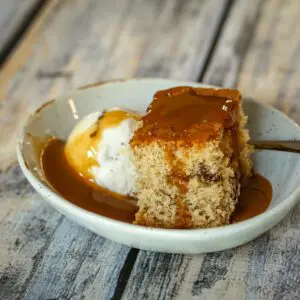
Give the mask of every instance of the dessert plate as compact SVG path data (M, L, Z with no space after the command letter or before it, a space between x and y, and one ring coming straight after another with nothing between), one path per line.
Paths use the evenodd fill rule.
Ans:
M39 108L28 120L21 135L17 149L18 159L25 176L40 195L49 203L64 215L101 236L122 244L142 249L162 252L191 254L217 251L238 246L248 242L259 236L279 222L298 202L300 195L300 154L272 151L257 151L254 155L254 162L255 170L270 180L273 187L273 199L268 209L263 213L255 217L242 222L215 228L205 229L170 229L150 228L126 223L95 214L76 206L63 198L49 187L43 175L39 160L39 152L42 144L51 135L65 140L78 120L86 114L115 106L140 111L144 111L152 99L153 94L158 90L164 89L176 86L188 85L198 87L208 86L199 83L160 79L129 79L131 80L111 81L91 85L69 93L53 101L49 101ZM248 126L252 140L300 140L300 129L295 122L277 110L248 99L244 99L244 111L250 117Z

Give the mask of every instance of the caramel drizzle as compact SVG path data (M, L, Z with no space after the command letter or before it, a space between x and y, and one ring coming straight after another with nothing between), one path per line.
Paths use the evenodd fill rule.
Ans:
M78 171L80 176L81 176L90 183L94 183L93 177L90 172L90 168L94 166L99 166L97 158L98 147L102 137L104 130L117 126L123 121L130 118L137 120L141 118L138 114L131 112L120 110L113 110L105 112L98 118L97 122L91 126L83 133L73 138L68 141L65 147L65 153L69 163L71 165Z

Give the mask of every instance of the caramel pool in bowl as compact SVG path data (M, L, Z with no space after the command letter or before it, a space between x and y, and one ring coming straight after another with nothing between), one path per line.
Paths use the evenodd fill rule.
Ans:
M138 210L134 199L130 197L126 198L96 186L93 184L88 184L85 179L78 174L69 164L64 152L65 143L58 139L52 139L45 145L41 155L41 163L45 177L51 186L63 197L74 204L89 211L117 220L132 223L135 219L134 214ZM232 216L231 222L233 223L249 219L265 211L271 202L272 196L272 187L269 181L259 174L255 174L246 185L242 187L239 201L235 211Z

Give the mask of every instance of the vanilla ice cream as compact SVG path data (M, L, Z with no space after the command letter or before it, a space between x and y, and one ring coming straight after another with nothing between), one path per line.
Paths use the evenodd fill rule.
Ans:
M117 193L124 195L129 195L132 191L135 185L136 177L136 171L135 166L132 161L132 156L129 142L136 128L137 123L141 116L137 113L119 109L120 108L114 108L103 112L98 112L92 113L84 117L75 127L70 135L65 147L65 153L68 160L72 167L82 176L89 181Z

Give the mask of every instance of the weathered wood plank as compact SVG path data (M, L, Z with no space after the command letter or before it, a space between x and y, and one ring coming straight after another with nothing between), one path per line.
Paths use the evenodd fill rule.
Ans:
M247 2L243 0L241 1L237 1L232 7L226 23L218 40L218 42L213 54L211 57L211 61L207 70L202 79L203 82L226 87L232 87L236 86L242 63L252 41L254 33L257 27L257 23L264 18L264 13L263 6L265 1L259 0L255 0L250 4L244 3Z
M248 244L232 250L203 255L189 256L162 254L140 251L127 285L122 299L254 299L299 299L300 295L300 246L300 204L294 211L273 229L258 239ZM300 18L299 1L295 0L285 1L261 0L249 1L235 1L223 29L210 63L203 79L207 83L229 87L238 86L246 97L253 97L257 100L272 104L289 113L299 122L299 114L300 104L297 100L299 93L300 66L299 59L300 31L295 29L300 26Z
M29 113L44 101L72 88L98 80L134 76L165 76L196 80L207 55L215 32L227 1L170 0L158 1L137 0L112 1L108 0L68 1L50 0L0 73L0 99L1 103L0 120L0 180L1 185L0 196L1 209L0 216L0 286L0 299L67 299L71 298L110 299L113 295L121 269L128 253L129 249L98 237L63 217L46 204L33 191L20 172L15 161L15 146L18 133ZM197 30L197 36L191 35L191 28ZM184 38L180 43L178 37Z
M252 97L273 105L293 117L296 121L300 122L300 107L299 103L300 89L299 85L300 73L300 32L298 28L300 24L300 2L296 0L291 0L287 1L275 1L266 3L265 8L265 16L257 29L257 33L246 58L243 64L239 81L239 86L243 91L246 96Z
M0 53L7 45L7 43L11 41L11 39L16 33L22 25L30 13L39 2L38 0L12 0L8 1L2 0L0 2Z

